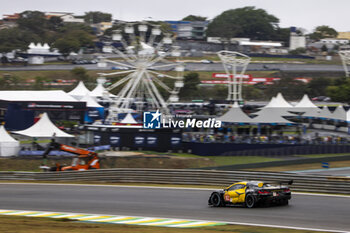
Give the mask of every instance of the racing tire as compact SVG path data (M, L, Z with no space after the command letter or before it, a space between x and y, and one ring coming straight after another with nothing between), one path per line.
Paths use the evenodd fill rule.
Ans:
M289 204L289 200L287 199L283 199L285 200L281 200L281 205L284 205L282 206L287 205Z
M249 208L253 208L256 204L256 199L253 195L249 193L249 194L246 195L245 202L245 207Z
M224 204L220 194L218 193L213 193L210 198L210 201L213 207L219 207L224 206Z

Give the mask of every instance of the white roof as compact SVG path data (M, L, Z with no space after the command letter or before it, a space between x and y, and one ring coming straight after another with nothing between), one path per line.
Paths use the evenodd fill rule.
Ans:
M346 121L347 120L347 116L349 112L350 111L346 112L344 109L342 105L338 105L337 107L332 114L332 118L338 120Z
M123 120L122 119L121 123L126 124L137 124L136 120L134 118L131 113L127 113L127 114Z
M103 86L103 84L102 83L98 83L96 87L90 92L90 95L94 97L102 97L105 95L103 94L107 92L109 96L114 96L114 97L116 96L112 94L107 91L106 90Z
M321 118L325 118L330 119L334 118L334 116L331 112L327 106L324 106L320 112L319 113L318 117Z
M52 90L48 91L0 91L0 100L13 101L36 101L61 102L59 101L66 102L77 102L77 100L63 91L61 90Z
M88 93L79 101L86 102L86 106L89 107L95 107L97 108L104 107L102 106L96 102L94 98L92 98Z
M302 116L305 117L318 117L321 111L321 109L316 106L310 99L306 93L301 100L300 101L300 102L295 105L293 111L298 112L303 112Z
M3 125L1 125L0 128L0 142L17 142L17 140L16 140L11 136L10 135L5 129Z
M278 42L271 42L257 41L253 42L255 41L240 41L239 43L240 45L255 46L266 46L277 47L281 47L282 45L282 43Z
M86 87L82 81L81 80L78 84L72 91L68 92L68 94L76 98L80 98L86 95L86 94L90 93L90 92Z
M297 102L297 104L293 107L298 108L318 108L315 104L314 105L306 93L298 104Z
M293 106L285 100L282 94L280 93L278 93L275 99L275 102L273 107L286 108L293 108Z
M217 119L223 122L234 123L251 123L252 121L252 120L248 115L243 112L237 102L235 102L231 108L225 114Z
M259 115L251 120L255 123L280 124L287 124L287 123L291 124L294 123L288 120L287 120L281 116L281 109L279 108L266 108L257 113Z
M51 138L55 133L55 137L73 137L75 136L66 133L58 128L52 123L47 114L48 113L44 113L42 116L35 124L25 130L17 131L12 132L14 133L30 137L34 137L41 138L39 137L47 138Z
M285 100L281 93L278 93L276 97L272 97L272 98L269 103L265 106L260 111L253 114L251 115L256 115L260 116L266 115L267 118L268 116L269 117L271 113L276 114L279 116L295 116L295 114L289 112L289 111L293 111L293 106ZM266 117L265 116L261 118L258 119L263 119ZM273 112L272 110L273 108Z

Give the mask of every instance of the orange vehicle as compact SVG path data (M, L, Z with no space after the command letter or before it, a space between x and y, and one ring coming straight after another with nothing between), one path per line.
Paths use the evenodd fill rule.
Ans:
M48 146L45 151L43 155L44 160L44 164L46 164L47 155L53 150L59 150L68 152L79 155L77 157L73 158L72 163L70 166L62 166L59 164L57 162L55 167L40 166L44 169L51 171L60 171L79 170L100 169L100 158L99 158L97 153L84 149L74 147L62 144L56 143L54 139L53 138L51 142Z

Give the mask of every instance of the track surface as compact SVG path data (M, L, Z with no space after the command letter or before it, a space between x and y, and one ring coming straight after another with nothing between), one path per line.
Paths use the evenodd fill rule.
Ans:
M109 187L61 185L11 184L0 184L0 209L36 210L49 211L74 212L104 214L176 218L221 221L277 225L346 231L350 229L350 198L340 197L305 195L293 195L290 205L277 207L248 209L239 207L213 208L207 206L207 199L212 191L184 189L164 189L140 187Z

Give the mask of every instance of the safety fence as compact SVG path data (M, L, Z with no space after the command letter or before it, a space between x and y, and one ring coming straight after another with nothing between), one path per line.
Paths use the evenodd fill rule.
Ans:
M346 194L350 194L350 178L344 177L321 176L292 174L288 173L264 172L238 171L195 170L181 169L109 169L78 171L54 172L0 172L0 180L40 181L77 181L123 183L144 183L194 185L201 185L226 186L238 181L247 180L259 180L267 182L278 182L293 179L294 183L291 187L294 191L317 192L323 193Z

